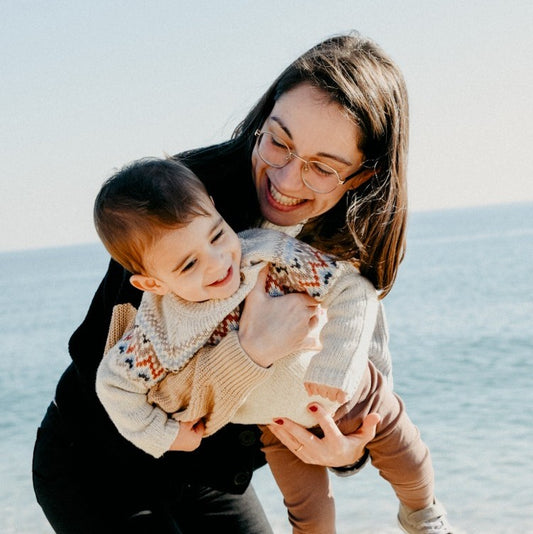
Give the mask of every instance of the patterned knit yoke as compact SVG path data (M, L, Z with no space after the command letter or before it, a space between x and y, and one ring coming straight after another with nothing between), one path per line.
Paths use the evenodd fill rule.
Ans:
M319 300L327 291L327 286L337 267L337 262L333 258L302 242L291 239L287 241L283 256L284 263L276 262L270 262L266 280L265 289L270 296L276 297L291 293L306 293ZM240 318L244 304L242 301L233 311L229 313L215 329L206 344L215 346L231 331L238 331Z

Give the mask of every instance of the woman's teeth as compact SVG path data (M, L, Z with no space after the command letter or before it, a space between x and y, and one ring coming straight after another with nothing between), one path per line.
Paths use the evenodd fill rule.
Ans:
M288 197L280 193L274 186L270 181L269 187L270 193L276 202L286 206L294 206L304 202L304 199L297 199L292 197Z

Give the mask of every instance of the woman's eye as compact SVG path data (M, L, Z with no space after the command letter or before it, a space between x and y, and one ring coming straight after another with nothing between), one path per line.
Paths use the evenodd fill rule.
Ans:
M316 161L311 161L310 165L313 171L322 176L327 177L336 174L336 171L332 168L326 165Z
M275 137L275 136L272 135L270 136L272 145L274 145L274 147L279 148L286 150L287 150L287 146L282 141Z

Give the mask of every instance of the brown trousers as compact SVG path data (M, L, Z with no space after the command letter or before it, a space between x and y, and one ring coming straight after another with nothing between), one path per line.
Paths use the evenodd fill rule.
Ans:
M378 413L381 418L375 437L367 446L369 450L372 463L379 471L381 476L390 483L399 499L406 506L413 509L425 508L434 501L434 476L429 450L420 438L420 433L408 417L401 399L394 393L370 361L357 392L353 399L339 409L335 417L338 426L344 435L353 433L360 427L365 416L373 412ZM267 427L262 427L263 433L262 437L263 449L274 477L284 497L284 501L294 533L311 534L335 534L335 507L327 468L304 463L274 437Z

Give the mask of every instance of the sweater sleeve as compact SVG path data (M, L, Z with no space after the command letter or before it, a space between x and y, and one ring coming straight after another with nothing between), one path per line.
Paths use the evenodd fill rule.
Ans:
M271 375L272 371L257 365L249 358L240 345L236 331L227 334L217 346L206 346L201 349L182 371L170 373L149 392L149 402L159 405L165 412L172 413L174 418L181 421L187 421L203 418L205 423L205 437L209 436L231 421L233 415L244 402L252 390Z
M383 301L378 301L378 309L375 330L370 345L369 354L369 358L376 367L383 375L386 379L391 389L393 389L392 360L389 348L389 335Z
M97 371L96 382L96 392L106 411L120 433L137 447L157 458L169 450L179 431L179 423L168 416L161 408L153 406L147 402L147 393L159 380L163 379L166 373L155 357L151 344L144 344L140 350L139 338L142 334L135 328L127 333L104 357Z
M322 350L313 357L305 376L305 381L322 384L340 389L347 393L353 393L359 384L362 375L367 365L370 345L374 332L378 310L378 302L377 293L371 283L363 277L349 263L341 262L337 265L341 270L340 274L322 302L327 309L327 321L321 332Z

